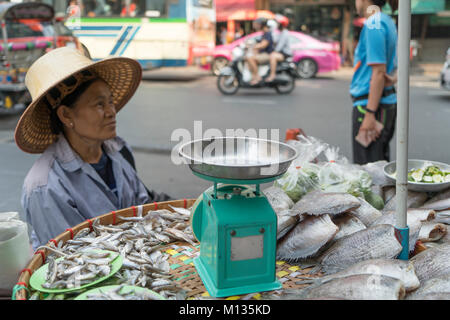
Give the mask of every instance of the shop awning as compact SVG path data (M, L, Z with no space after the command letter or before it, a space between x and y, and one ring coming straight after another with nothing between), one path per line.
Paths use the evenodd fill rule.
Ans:
M445 0L411 0L411 13L414 14L435 14L437 13L445 10ZM392 14L392 12L391 8L388 4L383 8L383 12L387 14ZM397 10L394 14L398 14Z
M215 0L216 10L216 22L222 22L227 21L229 17L238 11L243 10L250 10L255 11L255 0Z
M260 18L270 19L274 19L275 18L275 14L270 11L266 10L239 10L228 17L228 20L254 20Z

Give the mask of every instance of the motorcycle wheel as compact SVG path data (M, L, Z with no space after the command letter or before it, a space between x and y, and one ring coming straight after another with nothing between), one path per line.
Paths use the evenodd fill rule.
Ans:
M239 88L239 82L235 75L230 76L228 75L219 75L217 79L217 86L220 92L225 95L232 95L236 94Z
M277 85L275 88L276 92L280 94L288 94L292 92L295 88L295 78L290 74L286 72L283 72L282 74L290 78L289 82L285 85Z

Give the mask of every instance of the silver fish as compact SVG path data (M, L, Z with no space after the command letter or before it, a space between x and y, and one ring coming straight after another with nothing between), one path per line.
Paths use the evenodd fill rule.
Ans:
M289 214L285 214L286 211L290 210L288 209L281 212L277 212L277 240L280 239L290 231L296 224L299 220L299 216L293 216Z
M407 224L409 228L409 250L410 252L414 250L417 240L419 239L419 235L422 224L420 220L419 216L411 215L407 215ZM393 211L389 211L383 215L372 224L372 226L387 224L395 226L395 215Z
M450 300L450 292L442 292L438 293L431 293L421 296L419 300Z
M450 209L450 188L447 189L443 191L442 191L426 202L424 203L423 208L427 208L432 209L439 211Z
M333 215L339 214L350 211L359 207L360 203L356 197L346 193L325 193L319 190L315 190L308 193L304 196L293 206L292 211L298 214L318 215L328 214Z
M409 216L413 216L423 222L430 221L434 219L435 219L436 213L435 211L431 209L426 209L412 208L407 210L407 215Z
M366 229L365 224L351 213L344 213L344 214L333 217L332 222L340 229L333 239L333 242L339 239L359 231Z
M432 222L426 222L428 223L423 223L419 234L419 240L423 242L432 242L440 240L440 239L446 235L447 231L447 227L445 224Z
M289 259L287 260L305 258L313 255L318 252L320 248L333 238L338 231L338 227L333 223L328 215L316 216L308 216L301 222L281 240L277 247L277 257L280 259Z
M358 274L330 280L317 286L311 286L304 289L297 290L297 294L290 289L290 294L280 296L284 299L314 298L326 296L354 300L399 300L404 298L406 292L402 281L398 279L383 275L369 274Z
M445 211L440 211L436 213L436 217L434 221L437 222L448 224L450 224L450 210L443 210Z
M386 205L395 195L396 193L396 188L394 187L384 187L383 190L383 199Z
M264 194L273 208L285 209L289 209L293 207L294 203L286 193L280 188L275 186L272 186L262 191Z
M319 284L330 280L358 274L370 274L387 276L401 280L404 285L407 292L417 289L421 285L415 271L412 262L395 259L370 259L355 264L340 272L319 278L314 278L298 282L301 283L308 283Z
M358 201L360 202L360 206L357 208L351 211L351 213L361 221L366 227L371 225L374 221L382 216L382 214L375 208L362 198L358 197Z
M442 276L450 272L450 243L445 243L433 248L431 248L419 253L409 260L413 263L418 277L421 282L432 278Z
M362 230L340 239L322 254L319 260L322 270L327 274L338 272L356 263L370 259L387 258L387 259L394 258L400 253L402 247L395 236L395 230L393 226L385 224L381 224Z
M443 276L430 279L422 282L420 288L415 291L407 296L407 299L416 300L421 300L421 297L427 294L434 293L450 293L450 273Z
M361 166L361 169L367 172L368 172L372 179L372 184L377 185L384 187L385 186L392 186L396 184L392 182L385 176L385 175L383 171L384 167L388 162L384 160L380 161L378 161L366 164Z
M425 202L427 199L427 193L423 192L408 191L407 202L407 208L418 208L422 206ZM397 202L396 195L390 199L386 204L383 210L384 211L396 210L396 206ZM434 208L429 208L432 209Z

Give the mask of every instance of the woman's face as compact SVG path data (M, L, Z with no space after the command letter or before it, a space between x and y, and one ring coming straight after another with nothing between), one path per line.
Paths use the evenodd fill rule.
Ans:
M103 141L112 138L116 136L116 108L113 103L111 91L106 83L101 80L97 80L90 85L77 100L73 108L71 108L71 119L73 124L72 128L75 133L82 137L94 140L99 140Z

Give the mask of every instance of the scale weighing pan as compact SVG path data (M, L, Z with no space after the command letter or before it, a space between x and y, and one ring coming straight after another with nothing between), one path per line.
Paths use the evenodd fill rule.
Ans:
M182 145L179 150L179 155L183 158L195 175L210 181L226 183L250 184L265 183L275 180L287 171L290 164L298 155L297 151L292 147L286 144L277 141L246 137L215 137L210 139L200 139L188 142Z

